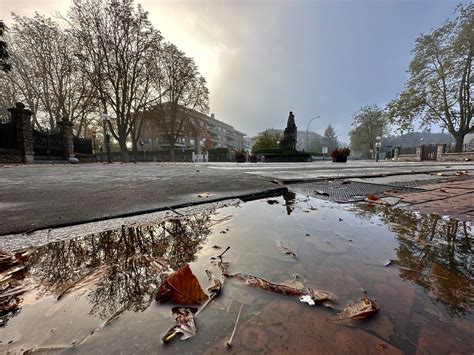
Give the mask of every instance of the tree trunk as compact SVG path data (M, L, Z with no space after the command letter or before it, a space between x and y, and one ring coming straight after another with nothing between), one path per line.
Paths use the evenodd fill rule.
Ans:
M124 162L128 162L129 160L129 156L127 146L125 140L126 139L120 139L119 143L121 154L121 160Z
M132 145L133 159L136 163L138 160L138 141L132 138Z
M464 139L464 135L459 134L454 136L455 140L455 152L462 152L463 150Z
M175 142L174 140L170 142L170 161L174 162L175 160Z

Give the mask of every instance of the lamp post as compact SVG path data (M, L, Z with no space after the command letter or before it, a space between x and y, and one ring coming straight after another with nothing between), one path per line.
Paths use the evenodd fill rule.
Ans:
M308 152L309 148L309 127L311 122L317 118L321 117L319 115L315 117L314 117L309 121L307 125L306 138L306 152Z
M108 163L112 163L111 152L111 146L110 135L109 135L107 130L107 126L110 120L110 117L108 113L106 112L104 112L102 116L103 120L104 138L104 144L106 147L107 153L107 157Z
M381 138L382 137L378 136L376 138L375 148L376 147L375 153L376 155L376 162L378 162L379 158L379 153L381 145Z

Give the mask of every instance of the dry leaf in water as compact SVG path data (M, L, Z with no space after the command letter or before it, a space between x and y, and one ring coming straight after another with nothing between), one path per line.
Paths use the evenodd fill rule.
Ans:
M202 289L197 279L190 269L189 265L186 266L171 274L161 285L156 296L156 300L162 302L168 302L185 305L196 305L207 299L208 297Z
M230 278L236 278L243 281L248 285L252 287L259 288L272 292L279 293L279 294L297 296L302 296L306 294L304 290L302 290L289 286L281 284L276 284L258 277L251 275L240 273L230 275L224 275Z
M364 296L360 302L346 306L341 312L337 314L336 319L341 320L347 320L349 319L358 320L367 318L375 314L380 310L377 304L366 296Z
M218 296L221 291L222 287L222 282L216 277L214 275L211 271L207 270L205 270L209 280L210 281L212 282L212 285L207 289L209 293L210 291L211 297L213 297Z
M172 310L173 316L175 317L176 323L163 337L162 340L164 344L170 343L178 334L182 334L181 340L185 340L196 335L197 331L193 314L198 310L195 308L177 307L173 307Z

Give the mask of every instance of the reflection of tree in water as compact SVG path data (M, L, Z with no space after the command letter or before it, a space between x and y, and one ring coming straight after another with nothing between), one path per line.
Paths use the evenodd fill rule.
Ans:
M175 270L192 261L200 245L209 235L210 213L204 213L195 216L167 220L156 225L124 227L118 231L111 231L61 242L51 243L35 251L30 260L32 274L44 286L45 292L52 292L57 295L92 274L97 275L94 286L88 291L87 298L92 305L91 313L106 318L120 310L129 310L138 311L146 309L152 300L152 294L159 285L164 272L170 267Z
M444 219L437 215L423 215L400 209L384 208L381 214L382 219L389 224L399 240L399 246L397 250L398 259L397 264L401 266L400 271L401 276L418 284L436 296L438 300L445 304L452 313L469 313L474 305L474 269L473 246L474 238L470 224L453 219Z

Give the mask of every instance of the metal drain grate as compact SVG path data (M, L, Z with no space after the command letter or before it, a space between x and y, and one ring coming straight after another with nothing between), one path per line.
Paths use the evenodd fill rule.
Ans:
M343 183L338 181L331 182L319 182L299 185L294 187L305 194L314 196L319 198L331 200L340 203L346 203L362 201L370 194L381 196L383 196L384 191L389 190L395 190L399 193L406 193L424 191L420 189L399 186L375 184L358 182ZM292 185L292 190L294 189Z

